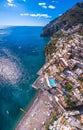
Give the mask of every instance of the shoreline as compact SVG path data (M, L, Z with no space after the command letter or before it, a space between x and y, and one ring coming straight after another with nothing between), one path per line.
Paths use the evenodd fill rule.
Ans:
M32 105L31 106L27 111L23 117L18 124L15 130L45 130L46 125L50 118L51 120L53 113L55 113L52 102L50 101L50 97L48 96L50 96L46 91L42 91L40 90Z
M40 101L42 96L44 93L40 88L36 88L32 86L33 88L37 90L37 92L36 95L34 96L34 98L28 107L28 108L25 109L24 112L23 112L24 114L20 118L15 127L15 130L32 130L32 129L21 129L22 124L27 119L27 117L29 117L32 111L33 112L36 106L37 105L39 104L38 101ZM51 42L52 38L50 38L50 41L47 44L49 44ZM46 60L45 60L44 66L46 64ZM41 130L45 130L45 129L41 129ZM45 120L48 121L48 120ZM37 130L35 129L35 130ZM45 56L46 57L46 56ZM36 80L35 81L36 81ZM33 129L34 130L34 129Z
M37 102L39 97L40 97L40 94L43 93L39 90L37 90L37 92L35 96L34 97L34 98L28 107L28 108L25 109L23 113L24 113L20 118L15 127L15 130L18 130L22 121L24 120L29 113L30 112L31 112L34 107L35 106Z

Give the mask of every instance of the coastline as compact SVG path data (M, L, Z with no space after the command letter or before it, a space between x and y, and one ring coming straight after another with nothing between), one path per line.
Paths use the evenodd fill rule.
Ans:
M34 107L35 106L38 99L41 93L40 89L39 91L38 89L37 92L32 101L28 107L29 108L27 108L23 111L21 110L24 114L21 116L14 129L17 130L19 129L17 128L19 128L21 123L26 117L29 113Z
M21 110L24 114L20 118L15 127L15 130L32 130L32 128L31 129L21 128L22 127L22 123L24 123L27 118L27 116L29 118L32 112L32 114L36 106L39 105L39 101L41 102L41 99L43 102L42 97L45 97L46 95L44 95L44 91L41 90L40 88L35 88L35 87L33 87L33 85L32 86L33 88L36 89L37 91L36 95L35 95L34 99L32 101L28 107L28 108L26 108L25 110ZM52 40L52 37L50 37L50 41L47 44L49 44L51 41ZM48 119L46 119L46 122L50 121ZM45 60L44 66L46 64L46 60ZM41 130L45 130L45 128L43 129L41 128ZM37 75L40 75L37 73ZM52 115L50 116L50 119ZM45 56L46 59L46 56ZM48 98L48 95L47 98ZM50 102L50 101L47 101ZM49 100L49 99L48 99ZM54 109L53 110L54 110ZM54 113L54 112L53 112ZM35 130L36 130L36 129Z
M40 90L32 105L27 111L23 117L20 121L15 130L45 130L47 122L52 118L53 113L55 113L54 106L53 108L52 100L50 100L50 95L47 93L49 92L43 91Z
M35 99L36 92L37 92L36 90L32 88L32 84L35 80L37 77L37 72L40 68L45 62L45 56L43 50L45 46L48 42L50 38L42 38L41 39L40 34L42 31L42 27L37 27L39 28L33 27L19 27L18 26L14 27L4 28L3 31L7 31L8 33L8 35L3 34L4 39L2 39L1 44L1 56L0 58L5 57L6 60L6 57L11 61L13 66L16 65L16 67L20 69L21 74L22 78L19 75L18 77L18 81L17 79L16 84L12 84L9 79L6 79L9 81L5 82L7 81L1 79L1 87L0 85L1 94L0 98L1 104L2 107L0 109L1 113L3 116L3 122L1 117L1 119L0 119L2 123L1 122L0 128L5 130L6 129L11 130L15 130L16 127L20 121L23 117L24 116L24 112L20 111L20 108L22 108L27 111L31 106ZM8 70L7 75L9 75L9 71ZM10 29L11 31L13 33L10 33ZM7 66L11 66L8 64L7 64ZM3 69L5 70L4 74L7 70ZM10 73L14 76L12 72ZM11 41L11 42L6 42L8 41ZM6 66L5 64L4 64L3 62L4 66ZM13 82L13 78L12 80L11 82ZM12 43L12 47L11 44L11 43L12 42ZM11 68L9 67L8 67L9 69ZM10 76L9 76L10 78L12 77ZM3 96L3 101L2 99ZM36 33L35 31L36 29ZM34 38L34 42L33 40ZM40 63L39 61L40 59ZM3 75L5 76L5 74ZM6 101L7 99L7 103ZM24 43L26 44L23 44ZM15 59L17 60L14 60ZM12 68L13 70L13 67Z

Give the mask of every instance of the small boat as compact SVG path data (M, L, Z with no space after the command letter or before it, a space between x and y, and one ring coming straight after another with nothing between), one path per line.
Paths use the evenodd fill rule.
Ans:
M19 109L24 113L26 113L26 111L22 108Z
M6 113L9 115L9 111L7 109Z

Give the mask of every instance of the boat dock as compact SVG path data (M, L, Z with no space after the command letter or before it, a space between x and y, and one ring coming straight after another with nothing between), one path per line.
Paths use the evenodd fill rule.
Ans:
M32 85L32 87L36 89L40 89L41 87L41 79L42 77L40 75Z
M36 89L40 89L41 88L41 84L43 76L46 71L46 68L47 70L49 66L55 62L55 57L51 60L49 61L51 62L47 62L37 73L38 76L39 74L39 76L36 81L32 84L32 87Z

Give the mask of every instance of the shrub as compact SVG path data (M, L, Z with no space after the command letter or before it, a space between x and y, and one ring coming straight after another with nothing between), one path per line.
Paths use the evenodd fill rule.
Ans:
M69 92L71 92L73 87L71 86L73 85L68 84L64 86L65 90Z

